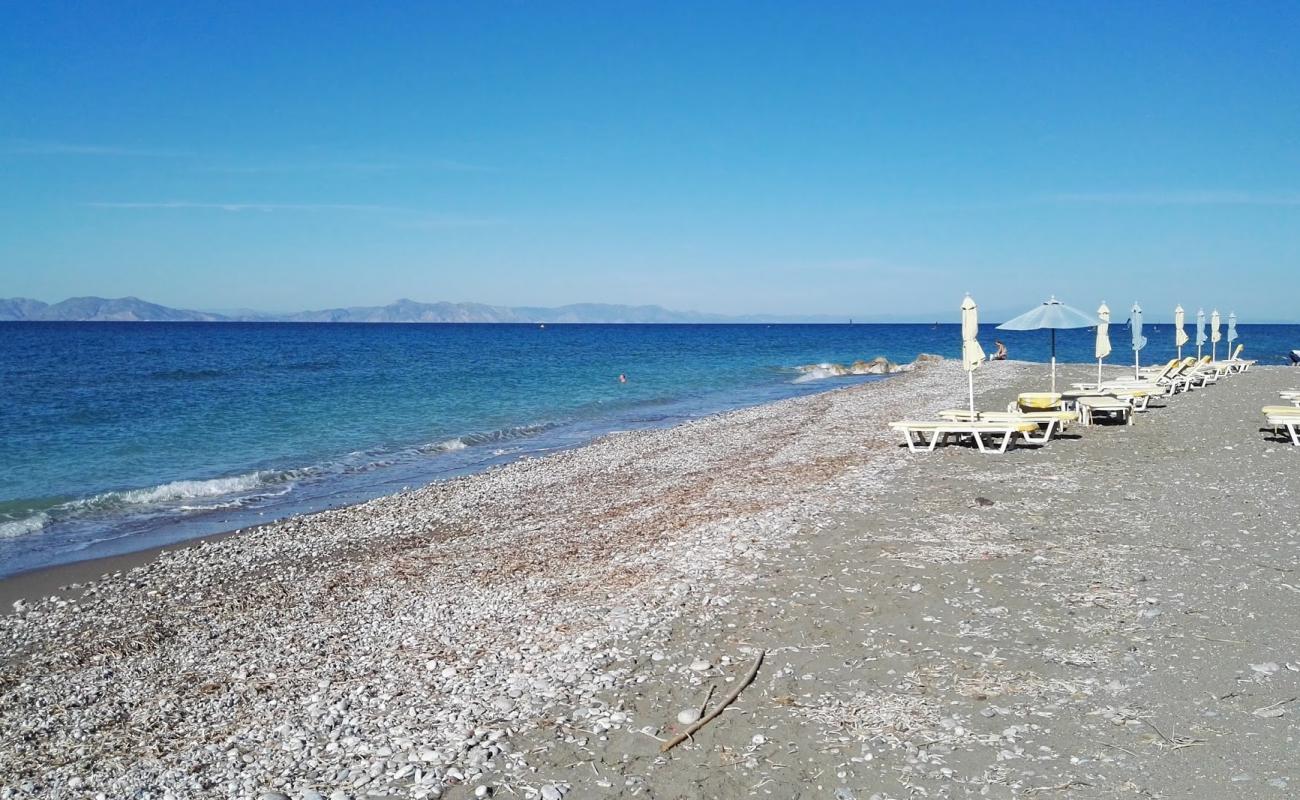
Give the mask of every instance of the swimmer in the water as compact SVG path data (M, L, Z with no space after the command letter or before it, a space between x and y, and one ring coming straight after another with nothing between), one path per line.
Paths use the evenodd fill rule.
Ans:
M627 378L625 374L621 372L618 378L618 379L620 383L627 383Z

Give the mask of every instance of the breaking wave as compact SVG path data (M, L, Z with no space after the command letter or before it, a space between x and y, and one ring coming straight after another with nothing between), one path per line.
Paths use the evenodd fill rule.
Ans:
M29 504L10 514L0 513L0 538L11 538L38 533L50 526L63 522L188 515L261 505L289 494L300 484L318 482L333 476L355 475L483 445L498 445L489 451L493 457L524 448L501 449L500 445L560 427L561 423L543 423L468 434L423 445L393 449L380 448L354 452L335 460L296 469L262 470L226 477L178 480L143 488L110 491L53 504L46 503L35 509Z
M11 521L0 522L0 538L11 538L36 532L44 528L50 521L49 515L43 512L38 512L29 516Z
M218 497L252 490L271 482L283 482L280 478L286 473L261 471L243 475L205 480L180 480L148 488L104 493L67 503L64 507L100 510L109 510L137 506L157 505L171 501Z

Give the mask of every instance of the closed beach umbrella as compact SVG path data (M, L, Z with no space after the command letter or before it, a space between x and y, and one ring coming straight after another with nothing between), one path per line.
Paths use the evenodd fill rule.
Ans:
M1111 312L1104 301L1096 312L1099 320L1096 331L1095 356L1098 362L1098 385L1102 383L1102 362L1111 353L1111 345L1108 332Z
M1056 380L1055 331L1061 329L1091 328L1099 324L1099 319L1061 303L1054 296L1039 306L998 326L1000 330L1034 330L1047 329L1051 330L1051 392L1055 392Z
M1196 328L1197 333L1198 361L1202 356L1202 349L1204 344L1207 340L1206 336L1205 325L1206 321L1203 309L1198 309L1197 315Z
M1221 339L1220 325L1221 325L1219 312L1215 309L1211 312L1210 323L1210 339L1212 347L1212 361L1217 361L1217 344Z
M970 409L972 415L976 414L973 390L973 372L983 361L986 356L978 341L978 316L976 304L968 293L961 305L962 347L963 368L967 371Z
M1184 329L1185 321L1185 311L1179 304L1175 310L1174 315L1175 337L1178 359L1182 358L1181 352L1182 348L1190 339Z
M1227 325L1227 335L1229 358L1232 358L1232 346L1237 338L1235 312L1230 312Z
M1142 335L1143 325L1143 311L1136 302L1131 309L1131 316L1130 323L1132 338L1132 345L1135 355L1135 377L1139 377L1140 361L1140 350L1146 345L1147 341L1146 337Z

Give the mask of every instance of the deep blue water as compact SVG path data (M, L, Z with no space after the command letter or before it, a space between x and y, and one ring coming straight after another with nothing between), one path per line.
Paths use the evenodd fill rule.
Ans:
M157 323L0 323L0 575L173 542L378 495L556 448L570 447L612 430L657 426L740 406L833 388L862 378L797 382L799 365L885 356L901 364L926 351L956 357L960 345L957 325L738 325L732 326L223 324ZM1276 364L1300 343L1300 326L1242 326L1238 330L1249 356ZM985 325L981 338L989 352L995 337L1007 342L1012 359L1046 360L1047 333L995 332ZM1092 333L1076 331L1058 334L1058 357L1065 362L1091 360ZM1148 325L1144 364L1173 356L1172 327ZM1114 363L1130 363L1126 329L1113 325Z

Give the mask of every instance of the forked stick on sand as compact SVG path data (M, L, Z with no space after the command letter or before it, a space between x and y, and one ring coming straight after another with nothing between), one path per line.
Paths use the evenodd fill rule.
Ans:
M689 738L705 725L720 715L723 710L736 700L742 690L752 683L756 676L765 656L765 650L760 650L752 667L746 676L734 687L732 691L719 702L712 711L694 723L679 735L661 744L661 752L666 752Z

